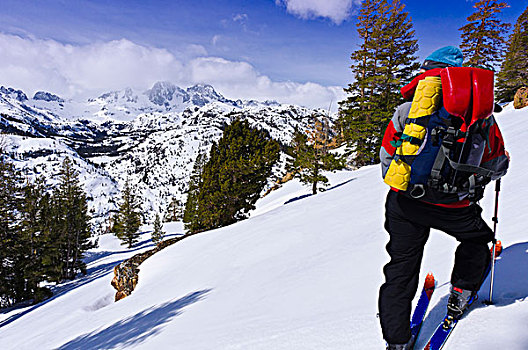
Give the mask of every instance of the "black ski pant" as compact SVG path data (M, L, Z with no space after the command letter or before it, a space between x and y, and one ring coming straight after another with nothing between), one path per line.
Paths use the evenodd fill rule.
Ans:
M481 217L482 209L476 204L461 208L447 208L433 205L411 199L391 190L387 196L385 228L390 236L390 240L386 247L391 259L389 263L384 267L385 283L381 286L379 296L379 316L384 338L387 342L397 344L405 343L411 338L410 325L411 303L417 292L419 275L424 246L428 238L431 227L440 230L456 238L460 243L455 254L455 261L450 283L456 287L469 290L476 291L480 288L484 274L491 260L488 245L493 238L493 232Z

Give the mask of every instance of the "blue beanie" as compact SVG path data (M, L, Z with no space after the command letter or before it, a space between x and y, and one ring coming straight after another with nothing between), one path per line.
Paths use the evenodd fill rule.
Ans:
M446 46L435 51L427 57L421 67L422 68L427 70L435 68L444 68L449 66L456 67L461 67L463 62L463 55L460 49L456 47L452 46Z

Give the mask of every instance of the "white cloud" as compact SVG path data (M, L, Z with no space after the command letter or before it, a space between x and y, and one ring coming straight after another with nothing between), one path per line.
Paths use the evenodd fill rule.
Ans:
M311 82L304 83L292 82L278 82L258 73L253 66L246 62L229 61L225 59L216 57L206 57L192 60L189 64L189 70L191 74L191 80L196 83L209 83L227 97L234 99L252 99L263 100L270 99L285 103L291 103L310 107L327 108L332 101L333 103L332 111L337 109L337 101L341 100L345 97L342 87L336 86L324 86Z
M244 31L248 31L248 29L247 25L249 18L247 14L237 14L233 16L233 22L237 23L242 27Z
M235 22L239 22L243 23L248 20L248 15L246 14L237 14L233 16L233 21Z
M221 35L214 35L212 39L211 40L212 45L216 46L217 45L219 40L221 39Z
M311 19L321 17L328 18L337 24L340 24L351 15L354 7L361 5L361 0L276 0L276 5L285 5L288 12L303 19Z
M204 46L195 44L190 44L192 45L188 45L186 49L186 55L191 56L205 56L208 54L207 51Z
M66 45L52 40L43 40L32 38L24 38L0 33L0 84L23 89L27 93L31 93L37 90L48 90L66 96L84 95L103 90L119 89L127 86L136 87L143 87L157 80L161 80L168 76L176 80L181 80L184 76L183 64L179 61L168 50L141 46L124 39L81 46Z
M277 82L260 73L249 62L228 60L218 57L206 57L207 53L205 49L197 44L182 48L184 52L175 54L165 49L142 46L125 39L79 46L62 44L56 41L22 37L0 33L0 85L21 89L29 95L38 90L50 91L67 98L92 97L109 90L122 89L129 86L138 89L148 89L155 81L166 80L184 87L197 83L207 83L213 85L217 91L232 99L274 99L280 102L326 108L331 100L336 101L343 98L342 87L326 87L315 83Z

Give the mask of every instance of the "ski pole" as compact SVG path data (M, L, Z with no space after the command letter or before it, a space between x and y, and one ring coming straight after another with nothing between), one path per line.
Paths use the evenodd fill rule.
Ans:
M496 229L498 221L498 201L500 189L501 181L502 180L498 179L495 184L495 190L496 194L495 199L495 210L493 219L494 223L494 233L492 253L491 269L490 288L489 295L489 299L487 302L488 306L493 304L492 299L495 270L496 247L497 243L496 234Z

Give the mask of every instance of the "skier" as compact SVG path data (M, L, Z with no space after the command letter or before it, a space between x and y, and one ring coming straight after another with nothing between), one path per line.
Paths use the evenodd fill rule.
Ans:
M431 228L440 230L456 238L460 243L455 254L455 262L451 278L451 293L448 303L448 311L461 314L467 306L469 299L475 295L479 288L490 260L488 243L494 239L493 232L481 217L482 208L475 201L481 198L469 193L457 193L457 199L447 203L438 203L426 196L417 199L398 189L392 187L386 198L385 230L390 234L390 240L386 247L391 259L384 268L385 282L380 288L379 297L379 315L383 336L387 343L387 349L411 349L416 339L411 339L410 325L411 303L417 291L419 274L423 251ZM482 194L485 183L503 176L508 168L509 156L505 150L502 135L492 115L485 119L489 126L486 130L485 147L480 166L493 170L494 175L476 187ZM402 136L411 107L411 102L406 102L398 107L385 132L380 153L382 171L384 179L396 152L398 139ZM414 84L427 76L439 77L445 67L462 67L463 57L462 53L457 47L449 46L437 50L427 57L421 67L419 76L413 80ZM401 89L404 96L413 90L411 85ZM495 112L499 111L496 104Z

